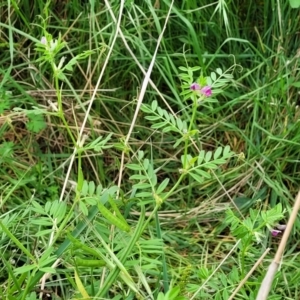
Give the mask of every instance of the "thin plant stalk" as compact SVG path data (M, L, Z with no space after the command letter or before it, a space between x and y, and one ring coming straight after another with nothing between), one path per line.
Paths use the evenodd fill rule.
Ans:
M262 283L260 287L259 291L257 295L256 300L266 300L270 292L274 277L277 271L280 264L281 259L289 237L294 223L297 217L298 212L300 207L300 190L297 195L293 209L285 230L281 241L273 261L270 265Z

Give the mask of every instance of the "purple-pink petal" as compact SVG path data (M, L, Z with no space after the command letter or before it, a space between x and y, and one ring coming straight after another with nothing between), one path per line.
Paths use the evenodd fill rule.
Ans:
M282 232L279 230L272 230L271 232L272 236L276 236L280 233Z
M196 90L200 90L201 88L199 84L197 83L192 83L190 87L190 89L195 91Z
M206 86L201 89L201 93L207 97L210 97L212 95L212 91L210 86Z

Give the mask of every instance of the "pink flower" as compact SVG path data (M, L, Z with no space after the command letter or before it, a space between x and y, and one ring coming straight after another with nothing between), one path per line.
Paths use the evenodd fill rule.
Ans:
M204 96L209 97L212 95L212 91L210 86L206 86L202 87L197 83L192 83L190 87L191 90L196 91L200 91Z
M201 89L201 93L207 97L210 97L212 95L212 91L210 86L206 86Z
M192 86L191 84L190 89L194 91L197 90L201 90L201 89L200 85L196 83L192 83Z
M274 237L278 235L278 234L282 232L279 230L272 230L271 233L273 237L274 235Z

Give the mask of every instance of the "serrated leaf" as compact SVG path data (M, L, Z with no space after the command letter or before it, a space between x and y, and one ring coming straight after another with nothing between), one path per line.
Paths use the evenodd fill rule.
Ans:
M30 131L35 133L39 133L41 131L46 128L47 125L42 115L38 114L37 114L31 113L33 114L29 114L26 116L30 119L29 120L26 124L26 128Z

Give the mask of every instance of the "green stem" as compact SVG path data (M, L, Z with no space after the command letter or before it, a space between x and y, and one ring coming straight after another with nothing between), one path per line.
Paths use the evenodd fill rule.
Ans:
M186 134L185 142L184 153L184 164L183 168L186 169L187 163L187 158L189 142L190 133L193 127L196 114L197 110L197 98L196 94L193 94L193 103L192 108L193 106L192 114L189 125L188 131Z
M55 82L55 88L57 97L58 109L57 115L62 121L72 141L75 146L77 143L74 137L64 116L62 102L61 91L59 85L59 80L57 74L57 68L54 62L53 61L52 66L53 74Z

